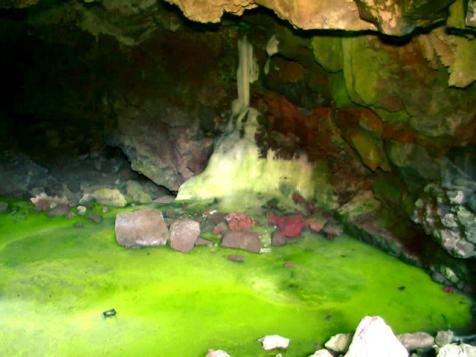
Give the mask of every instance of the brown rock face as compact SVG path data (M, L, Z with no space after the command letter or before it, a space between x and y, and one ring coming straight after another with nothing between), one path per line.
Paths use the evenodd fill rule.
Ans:
M188 19L200 22L219 22L224 13L228 12L237 15L242 15L245 10L254 8L259 5L273 10L279 17L288 21L295 27L303 29L333 29L353 31L376 30L389 35L404 35L410 33L418 26L427 26L447 16L447 8L454 1L448 0L431 1L427 0L408 1L362 0L322 0L318 1L300 0L230 0L226 1L210 0L206 1L182 0L166 0L178 6Z
M170 244L172 249L182 252L187 252L192 250L199 236L200 232L200 224L195 221L187 219L175 221L171 226L170 231Z
M262 247L261 241L258 233L252 232L245 232L241 231L237 232L233 231L229 231L225 233L224 238L221 245L227 248L232 248L245 250L256 253L259 253Z
M116 241L122 246L128 248L133 247L156 246L165 245L169 237L169 233L161 212L159 210L149 209L145 209L133 212L126 212L118 214L116 218L115 225Z

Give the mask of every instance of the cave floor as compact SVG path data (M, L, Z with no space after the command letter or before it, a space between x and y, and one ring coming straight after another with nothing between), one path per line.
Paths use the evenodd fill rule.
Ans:
M307 356L313 352L317 342L322 343L333 334L352 331L364 315L380 315L398 332L462 328L470 322L470 299L462 295L446 293L421 270L403 263L346 235L329 242L318 235L309 234L295 243L261 255L238 252L246 258L245 263L233 263L226 257L237 252L214 247L198 247L188 254L177 253L166 247L128 250L117 245L114 236L114 217L117 210L111 210L99 224L83 218L48 218L46 214L33 212L27 203L14 202L9 211L0 215L0 356L136 356L141 353L148 356L204 356L208 348L227 350L232 356L273 356L277 353L264 353L256 339L268 334L278 334L291 338L291 344L285 356ZM104 318L101 312L113 308L117 310L116 317ZM286 268L284 262L293 262L293 268ZM82 228L72 227L77 222L82 222Z

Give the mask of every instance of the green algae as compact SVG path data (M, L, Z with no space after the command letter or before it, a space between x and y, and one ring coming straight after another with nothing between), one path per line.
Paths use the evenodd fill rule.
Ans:
M447 294L424 273L345 235L332 242L310 234L294 244L274 250L270 254L258 255L213 247L200 247L186 255L165 248L126 250L115 243L113 225L116 209L106 214L102 223L96 224L84 218L48 218L45 214L29 211L25 204L17 212L15 204L10 211L0 216L0 355L17 356L78 356L91 355L132 356L141 353L159 356L204 356L208 348L222 348L234 356L268 356L255 340L266 334L281 334L293 340L285 356L304 356L313 352L315 342L322 342L334 333L352 331L364 315L382 315L397 332L464 327L470 320L469 309L470 299L458 294ZM245 263L237 264L227 260L227 255L235 253L245 256ZM118 312L116 317L104 319L101 312L114 307ZM289 261L293 263L291 270L283 265ZM16 215L20 213L26 216L20 222ZM82 228L72 227L77 222L82 222Z

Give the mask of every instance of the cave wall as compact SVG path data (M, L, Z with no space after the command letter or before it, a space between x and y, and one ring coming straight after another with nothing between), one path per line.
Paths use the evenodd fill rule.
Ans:
M231 104L236 95L237 41L245 35L253 46L259 69L259 79L252 84L250 105L259 112L254 143L258 149L257 161L271 157L279 163L301 161L302 176L309 176L314 186L302 193L324 208L336 211L352 232L407 260L433 267L434 274L450 281L468 274L467 268L451 257L474 259L476 239L475 214L475 187L476 73L473 61L476 56L476 42L472 28L472 3L440 1L430 10L424 1L414 8L403 2L388 2L393 8L378 7L377 11L365 1L348 1L337 9L338 2L247 2L216 6L211 2L176 2L188 18L201 21L218 21L225 11L239 14L258 5L266 6L295 26L319 31L299 31L262 8L245 13L241 18L225 16L219 25L199 25L184 18L176 7L153 1L24 2L26 9L12 9L12 3L0 1L1 18L2 72L9 90L2 103L2 148L52 155L71 151L73 157L108 145L121 149L134 170L171 191L178 191L183 183L205 170L214 149L230 128ZM275 165L276 181L264 166L254 182L245 172L242 179L248 186L271 187L289 197L297 188L279 184L280 172L300 168ZM232 191L235 185L230 181L222 192Z

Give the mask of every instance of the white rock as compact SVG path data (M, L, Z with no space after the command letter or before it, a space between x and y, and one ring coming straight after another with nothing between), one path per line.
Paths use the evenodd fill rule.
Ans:
M83 206L79 205L78 207L77 205L77 210L78 214L82 216L83 215L86 213L87 209L85 206Z
M210 349L205 357L230 357L230 355L226 352L222 350L214 350Z
M359 324L355 333L351 344L345 357L408 357L408 352L395 336L390 328L380 316L372 317L366 316Z
M325 347L333 351L338 352L345 352L347 351L352 340L352 334L348 333L341 333L334 336L333 336L325 343Z
M447 331L438 331L435 340L435 342L437 346L441 347L445 345L450 344L453 340L454 336L454 332L450 330L445 330Z
M455 345L457 344L448 344L439 349L439 351L437 355L437 357L476 357L476 346L472 346L467 344Z
M258 340L258 341L262 343L262 346L265 351L270 351L276 349L287 349L289 345L290 341L290 340L284 337L277 335L269 335L271 336L266 336Z
M333 357L333 355L326 349L322 349L315 352L311 355L308 357Z
M425 332L417 332L413 333L408 333L402 334L397 336L398 339L407 350L412 351L418 349L425 349L432 348L435 342L434 337L429 334Z

